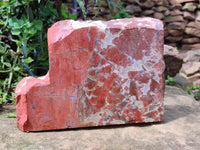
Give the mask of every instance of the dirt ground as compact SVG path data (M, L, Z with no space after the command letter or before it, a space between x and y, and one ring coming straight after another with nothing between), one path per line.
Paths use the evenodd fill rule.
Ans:
M0 111L0 150L200 150L200 103L196 101L184 91L175 87L166 87L165 94L165 111L164 120L162 123L146 124L135 124L118 126L114 126L93 128L76 129L42 132L21 132L16 126L16 118L9 118L7 117L9 113L16 113L15 109L15 105L8 105L4 106L4 111Z

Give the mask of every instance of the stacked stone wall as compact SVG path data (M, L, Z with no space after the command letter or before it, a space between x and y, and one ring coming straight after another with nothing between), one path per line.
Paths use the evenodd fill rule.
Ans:
M129 14L134 16L137 17L151 17L156 18L162 20L165 26L165 43L183 50L200 49L200 7L199 0L120 0L122 1L116 0L116 5L118 5L123 2L126 10ZM113 11L109 11L109 5L108 5L106 0L102 0L102 4L103 4L101 7L104 12L104 14L100 17L96 19L100 19L109 20L115 15L117 10L116 9ZM114 0L112 0L113 3Z

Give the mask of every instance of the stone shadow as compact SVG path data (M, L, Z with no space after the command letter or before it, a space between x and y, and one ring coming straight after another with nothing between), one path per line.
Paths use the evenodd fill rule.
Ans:
M11 104L5 104L7 105L3 105L1 109L0 107L0 115L4 113L16 113L16 110L15 105Z
M180 118L184 117L192 113L192 111L191 107L187 106L175 105L176 106L170 105L165 105L165 109L164 118L163 122L160 123L165 124L174 120L176 120Z

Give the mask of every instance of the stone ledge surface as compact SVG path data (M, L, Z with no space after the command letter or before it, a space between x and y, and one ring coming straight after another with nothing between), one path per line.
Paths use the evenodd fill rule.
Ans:
M34 149L41 150L86 150L142 150L169 150L173 149L178 150L198 150L200 146L200 103L196 101L189 95L185 92L180 89L173 87L167 86L165 90L164 105L165 108L164 121L160 123L146 124L135 124L118 126L114 126L94 128L89 128L74 130L70 129L58 131L44 132L32 132L26 133L21 131L17 129L16 124L16 118L7 118L8 113L15 113L15 106L10 107L9 105L5 107L6 111L0 113L0 149L3 150L21 150L19 149L26 150Z

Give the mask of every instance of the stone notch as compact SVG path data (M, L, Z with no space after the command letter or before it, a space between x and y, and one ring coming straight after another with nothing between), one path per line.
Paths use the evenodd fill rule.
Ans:
M133 18L129 19L112 20L107 22L99 21L76 21L68 20L55 23L48 31L49 63L49 71L47 75L39 78L27 77L18 83L16 90L17 118L17 125L20 130L25 131L34 131L86 127L135 123L156 122L162 121L164 112L163 107L164 85L164 80L163 73L165 68L163 58L163 25L161 21L153 18Z

